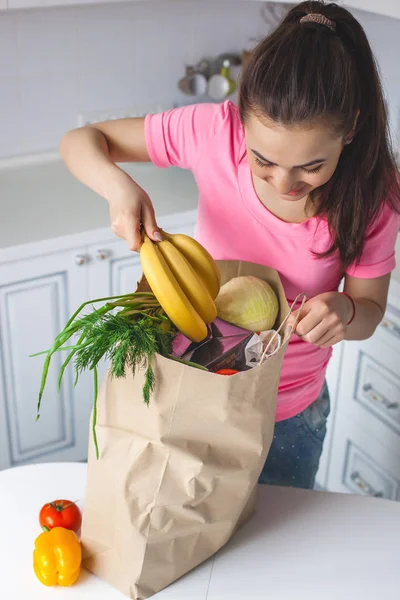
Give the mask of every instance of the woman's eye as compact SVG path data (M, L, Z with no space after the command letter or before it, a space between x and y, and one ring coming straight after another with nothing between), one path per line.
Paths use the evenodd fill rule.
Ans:
M311 170L303 168L303 172L304 171L309 174L315 174L319 172L321 170L322 166L321 164L320 166L316 167L316 168Z
M265 168L275 166L271 164L264 162L261 160L256 156L254 156L255 163L261 167ZM323 165L319 165L319 166L313 169L309 169L303 168L301 169L308 174L314 174L318 173L321 169Z
M260 160L258 157L254 156L255 163L262 167L271 167L272 165L268 163L266 163Z

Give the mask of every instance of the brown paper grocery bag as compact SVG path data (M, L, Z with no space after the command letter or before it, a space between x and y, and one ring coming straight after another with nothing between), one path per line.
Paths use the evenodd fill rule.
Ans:
M272 441L278 385L283 357L288 341L283 327L284 342L279 350L259 366L233 376L227 377L199 370L157 355L153 361L156 387L148 407L142 400L143 370L122 379L105 378L100 389L97 406L97 430L100 458L96 460L91 437L89 445L88 475L83 515L82 534L85 567L135 600L147 599L210 557L226 543L240 524L254 509L256 485ZM277 272L267 267L238 261L220 261L223 283L238 275L253 275L266 280L279 296L280 310L276 325L280 325L290 311Z

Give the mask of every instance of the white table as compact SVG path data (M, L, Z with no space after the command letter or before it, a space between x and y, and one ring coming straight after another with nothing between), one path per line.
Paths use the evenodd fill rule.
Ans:
M363 497L293 489L261 486L257 513L215 557L153 597L157 600L373 600L378 598L398 600L400 593L400 503ZM80 463L49 463L21 467L0 471L0 597L6 600L73 599L122 600L127 597L82 568L78 583L69 588L47 588L38 582L32 570L33 541L39 533L38 512L43 504L56 498L80 499L78 503L82 509L87 465Z

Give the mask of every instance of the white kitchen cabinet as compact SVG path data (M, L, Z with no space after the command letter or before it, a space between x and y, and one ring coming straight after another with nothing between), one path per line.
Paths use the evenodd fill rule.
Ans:
M343 342L341 350L341 359L336 371L336 391L334 412L329 419L330 437L324 449L324 458L318 483L330 491L362 494L400 500L400 296L400 285L393 279L390 287L387 309L383 320L372 338L359 342Z
M19 9L42 8L46 8L60 6L68 6L92 4L99 4L116 2L133 1L137 1L148 2L153 0L6 0L8 2L8 9ZM0 0L0 2L4 2L4 0Z
M345 7L349 9L355 8L391 17L400 18L400 4L399 0L348 0L344 2Z
M354 8L391 17L400 18L400 4L399 0L341 0L337 3L350 10ZM293 5L297 4L296 0L279 0L281 3ZM252 0L243 0L247 2ZM258 0L262 2L266 0Z
M0 468L32 462L60 460L80 460L86 458L88 419L91 403L87 379L83 377L78 387L73 389L72 372L66 373L59 395L56 390L57 376L64 354L59 353L54 357L49 369L47 385L42 401L41 418L35 423L37 402L44 357L29 357L33 353L48 349L56 335L62 330L70 315L86 298L87 267L84 247L71 250L12 262L0 265L0 433L1 442Z
M57 376L66 352L55 354L50 366L46 388L42 401L41 418L35 423L37 400L44 360L44 356L30 357L33 353L48 349L71 315L87 300L133 292L142 273L139 255L129 250L124 240L119 240L107 229L58 238L3 250L0 259L0 469L32 462L69 461L85 460L87 456L90 412L93 404L93 379L87 372L81 373L77 386L73 385L74 374L73 363L66 369L60 393L57 392ZM159 217L159 225L169 232L183 232L193 236L197 211L189 211ZM106 363L99 366L99 379L105 375ZM89 312L92 307L87 307L82 314Z
M384 440L374 436L371 431L364 428L354 420L349 419L345 412L339 411L335 419L334 432L327 484L328 491L358 494L384 498L394 500L400 500L400 453L396 452L386 444Z
M133 292L136 288L142 274L139 254L135 252L130 251L124 240L118 240L114 242L93 244L88 247L88 254L91 258L91 266L89 270L89 297L94 298L127 294ZM189 214L188 216L184 215L178 219L173 227L168 227L168 231L171 233L179 232L194 236L195 221L193 215Z
M351 11L354 8L391 17L400 18L400 4L399 0L339 0L337 3L344 6ZM284 4L288 4L292 6L298 4L302 0L278 0L279 3ZM257 0L264 4L268 3L264 0ZM241 0L245 2L251 2L255 0ZM228 4L231 0L225 0ZM211 2L213 0L205 0Z
M131 293L135 290L142 275L142 271L139 254L130 250L123 239L104 243L99 242L88 246L87 251L91 266L88 270L88 299L94 299ZM182 215L175 219L175 226L168 226L168 231L172 233L179 232L194 236L195 222L193 212L188 215ZM99 381L103 378L106 372L107 363L103 360L98 366Z
M379 331L373 337L362 344L346 344L343 353L343 370L347 373L346 378L341 378L339 389L339 396L341 400L341 411L349 416L378 438L386 439L390 446L400 454L400 353L393 351L391 347L382 340Z
M39 8L44 8L60 6L69 6L91 4L98 4L128 1L133 1L150 2L155 0L0 0L0 10L5 10ZM370 12L400 19L400 2L397 0L381 0L378 2L375 0L347 0L343 5L350 10L354 8L364 10ZM293 5L297 3L293 0L279 0L283 4ZM245 2L253 1L255 0L241 0ZM266 0L257 0L264 3ZM228 3L232 0L224 0ZM206 1L211 2L214 0L207 0ZM166 2L170 0L163 0Z

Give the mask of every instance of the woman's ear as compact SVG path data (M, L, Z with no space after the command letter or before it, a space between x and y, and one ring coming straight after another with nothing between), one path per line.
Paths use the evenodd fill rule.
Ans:
M352 130L349 133L345 138L344 141L344 145L346 145L350 144L353 140L355 133L360 112L361 111L357 110L356 116L354 121Z

